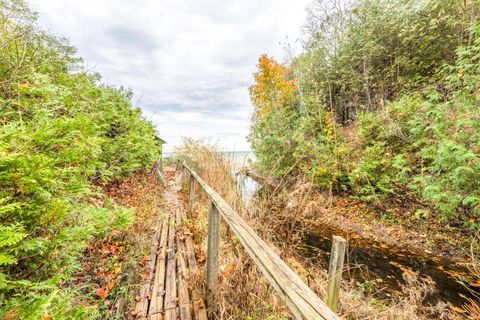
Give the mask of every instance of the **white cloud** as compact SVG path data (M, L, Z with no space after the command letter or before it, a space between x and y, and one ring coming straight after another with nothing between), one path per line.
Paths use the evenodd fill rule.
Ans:
M144 114L156 124L161 135L168 143L169 149L181 142L181 137L206 138L224 145L226 149L247 150L249 146L245 138L248 133L252 108L249 101L248 90L258 57L264 52L278 59L283 60L282 42L287 38L291 42L298 38L305 18L305 8L310 0L293 1L289 0L178 0L174 1L88 0L78 1L56 0L31 0L32 7L39 12L41 25L51 33L69 38L89 67L102 74L104 81L110 84L132 88Z

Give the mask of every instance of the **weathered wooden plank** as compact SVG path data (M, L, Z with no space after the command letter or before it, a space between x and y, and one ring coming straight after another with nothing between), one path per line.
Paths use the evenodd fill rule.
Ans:
M175 211L175 218L176 232L178 232L181 225L182 219L182 212L181 208L177 208Z
M154 284L152 292L148 314L149 314L149 320L161 320L162 318L165 290L166 259L167 241L168 236L169 232L169 228L168 217L163 217L162 232L160 238L160 243L158 248L157 261L156 267Z
M183 167L181 174L181 188L183 191L186 185L187 171L185 168L184 169Z
M207 249L207 256L206 275L207 287L209 291L207 299L208 306L213 306L214 301L212 300L215 294L218 280L218 275L219 261L218 261L220 245L220 216L219 212L214 203L211 200L210 203L208 217L208 226Z
M195 269L197 268L197 264L195 256L194 249L193 241L190 235L186 235L186 241L185 239L186 249L186 254L189 268L191 269Z
M166 185L166 182L163 171L163 160L164 159L160 158L155 165L153 169L156 170L157 174L157 175L159 179L162 184Z
M147 314L149 302L151 288L154 274L154 270L156 261L156 257L159 240L161 230L161 218L157 222L152 240L151 251L148 262L145 280L144 284L140 290L140 299L137 303L134 311L136 318L141 319L145 319Z
M192 295L194 314L194 319L203 320L208 320L206 308L204 301L201 296L200 292L196 288L192 288ZM186 256L188 264L188 268L191 270L197 270L197 264L193 247L193 241L190 235L186 235L185 243L186 247Z
M193 209L195 193L195 178L194 180L191 176L189 186L188 209L188 216L191 217Z
M177 316L176 306L177 308L176 272L175 242L175 223L176 215L171 214L170 218L170 222L168 239L167 260L167 265L165 290L164 311L164 320L176 320Z
M246 251L254 261L267 279L285 301L287 305L297 319L316 319L337 320L339 318L278 256L215 191L202 180L200 176L184 164L184 166L191 174L206 193L216 208L242 244Z
M338 309L339 297L339 293L343 269L346 245L347 241L343 238L338 236L333 236L329 266L328 276L327 299L327 304L335 313Z
M191 307L189 293L188 288L187 275L187 271L185 259L185 249L184 242L177 233L177 251L178 289L178 293L179 315L181 320L191 320Z
M125 300L125 295L124 293L120 295L114 307L115 309L115 315L114 317L119 319L123 317L124 317L124 315L125 309L124 311L126 299Z

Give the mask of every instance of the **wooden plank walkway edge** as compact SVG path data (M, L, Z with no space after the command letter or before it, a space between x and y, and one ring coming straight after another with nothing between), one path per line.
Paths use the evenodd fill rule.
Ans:
M193 241L190 233L184 224L184 216L185 212L178 194L179 188L179 181L177 179L168 183L167 192L170 197L170 207L167 214L159 215L152 241L150 256L147 261L145 281L140 289L139 297L134 310L134 319L151 320L207 320L207 311L203 298L197 289L189 287L189 276L198 269L193 246Z
M183 162L183 166L203 189L212 203L230 228L235 234L246 251L269 282L286 303L290 310L297 319L301 319L312 320L316 319L335 320L340 319L300 278L254 231L225 201L220 195L216 192L193 170Z

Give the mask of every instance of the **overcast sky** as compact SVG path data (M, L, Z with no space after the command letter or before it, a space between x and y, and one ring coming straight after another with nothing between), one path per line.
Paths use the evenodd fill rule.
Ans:
M85 59L87 67L101 74L104 82L113 85L129 87L135 92L134 102L143 110L145 116L154 122L161 136L168 142L167 150L180 143L182 136L219 142L225 150L250 150L246 137L249 130L252 108L249 101L248 88L253 82L253 74L258 57L264 53L283 61L286 57L281 43L288 42L292 44L301 36L301 29L306 17L305 9L310 0L143 0L139 1L125 0L30 0L31 6L39 12L41 26L51 33L69 38L81 57Z

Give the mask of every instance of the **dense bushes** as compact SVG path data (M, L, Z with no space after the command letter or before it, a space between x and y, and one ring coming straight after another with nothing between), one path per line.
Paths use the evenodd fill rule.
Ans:
M100 206L90 203L89 198L100 195L99 190L93 186L93 181L107 181L124 177L144 166L151 165L161 152L154 138L154 127L141 117L140 111L132 108L130 92L100 85L98 76L84 72L81 63L74 55L74 49L65 42L39 31L35 24L35 15L20 1L0 1L0 8L0 149L0 317L40 319L86 318L94 314L94 308L88 308L88 297L83 297L81 304L76 294L77 287L70 283L74 274L80 268L79 259L88 241L97 236L102 237L113 230L127 227L132 219L132 212L106 202Z
M398 193L403 186L420 195L437 209L442 219L446 219L461 217L470 227L479 228L480 204L480 98L478 91L480 85L478 67L480 47L480 23L471 30L476 40L471 46L459 47L457 63L445 69L446 74L443 86L443 94L431 88L427 88L422 94L409 94L391 103L382 111L363 115L360 119L361 134L366 147L364 156L358 167L353 171L352 186L361 195L384 195L388 193ZM382 161L381 172L370 172L375 165L375 161ZM368 187L377 189L362 190L368 183ZM371 154L376 147L377 154Z
M309 24L311 35L304 53L293 63L297 67L298 81L304 95L313 96L321 103L330 107L339 123L345 124L354 119L359 112L372 110L384 105L387 100L391 100L408 90L418 89L424 85L438 82L437 69L445 64L453 64L455 60L455 49L461 45L471 43L468 27L475 18L480 6L477 1L446 0L336 0L334 6L326 5L324 1L315 1L310 10Z
M296 86L295 100L287 103L277 103L276 107L265 112L265 104L252 99L255 109L250 139L261 168L278 177L292 171L304 173L321 188L336 191L345 190L362 199L378 203L390 197L416 199L419 203L415 218L434 215L441 221L454 221L473 229L480 227L480 101L479 91L480 24L476 23L480 3L472 1L455 1L359 0L337 11L320 11L319 7L312 9L312 16L309 21L312 34L304 53L282 69L282 78ZM257 74L269 74L265 69L273 64L259 63ZM265 80L256 76L254 87L269 88L258 83ZM282 86L276 86L275 90L282 90Z

